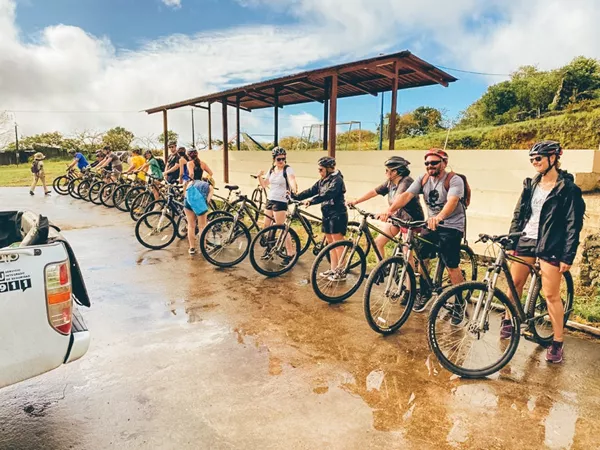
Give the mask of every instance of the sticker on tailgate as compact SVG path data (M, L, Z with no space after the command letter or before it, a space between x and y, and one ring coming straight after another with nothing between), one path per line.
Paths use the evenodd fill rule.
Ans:
M15 270L0 271L0 294L2 293L19 290L24 291L27 289L32 287L31 276L27 274L20 269L13 269Z

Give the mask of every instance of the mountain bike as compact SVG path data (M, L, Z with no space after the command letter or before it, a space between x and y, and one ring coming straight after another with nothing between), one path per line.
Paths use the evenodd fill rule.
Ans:
M259 231L252 241L250 248L250 262L255 270L263 275L271 277L282 275L294 267L300 257L313 245L313 253L316 257L327 244L325 236L317 235L313 230L312 223L321 224L320 218L299 208L300 201L288 200L289 206L286 216L286 220L284 224L270 226ZM359 231L359 222L348 222L348 229L351 236ZM369 240L363 240L363 250L368 253L370 245ZM302 236L293 228L294 224L300 232L303 230ZM292 249L288 255L288 248Z
M260 226L256 218L261 213L249 198L237 191L236 209L232 212L232 216L222 216L209 221L201 233L199 243L200 249L205 259L212 264L222 268L231 267L241 262L248 254L251 240L250 230L260 230ZM231 190L238 189L238 186L228 185L224 188Z
M100 179L92 184L89 189L88 196L91 202L97 205L101 205L100 193L105 184L112 182L112 171L102 168L100 174Z
M81 180L77 187L77 193L80 199L89 202L89 193L91 185L99 179L97 173L93 171L89 166L82 171Z
M233 212L240 210L240 206L243 200L248 207L243 212L243 214L251 214L256 222L262 213L261 209L252 199L248 198L242 200L239 195L240 191L238 185L226 185L224 188L229 191L227 197L220 196L214 192L211 200L208 205L212 211L208 213L207 220L209 222L219 217L225 217L223 216L233 217ZM218 188L213 188L217 191L218 191ZM231 198L235 195L235 199Z
M177 198L180 196L179 190L177 185L167 185L167 194L161 209L148 212L142 215L136 223L135 230L135 234L138 241L146 247L155 250L164 248L171 244L176 236L183 240L187 235L187 220L183 208L184 208L183 201Z
M52 184L53 188L58 194L63 195L69 195L68 186L69 182L77 177L75 170L71 168L67 170L66 174L57 177L53 180Z
M136 187L131 189L131 190L139 193L136 196L129 204L129 209L131 220L137 221L145 212L148 205L153 201L157 200L154 195L154 188L158 189L159 197L164 199L166 193L164 187L163 180L158 179L148 174L146 176L146 183L139 192ZM155 184L156 180L160 183L159 188Z
M117 187L113 191L113 202L115 207L119 210L123 212L129 212L129 206L126 202L127 195L132 188L136 187L141 186L144 182L134 175L123 175L120 179Z
M253 179L257 180L258 185L254 190L250 198L257 206L259 210L262 210L265 203L267 199L267 194L266 189L262 187L262 185L258 181L258 177L255 175L250 175Z
M491 242L499 245L499 252L494 262L488 268L484 279L479 282L465 282L448 289L438 298L432 308L428 323L428 338L430 347L443 367L457 375L466 378L479 378L488 376L502 369L513 357L517 349L521 334L527 339L544 346L551 345L554 336L545 298L542 293L542 283L539 262L530 264L515 256L508 254L507 250L521 237L523 233L512 233L507 235L493 236L480 234L479 241L486 243ZM518 294L508 266L507 261L528 266L531 275L531 279L524 302ZM568 272L563 272L561 280L560 292L564 311L564 323L566 324L572 310L574 293L572 275ZM509 290L513 298L522 300L513 303L505 293L497 287L498 279L501 273L505 275ZM508 339L501 339L502 320L506 318L511 321L512 331ZM525 329L521 330L521 324L525 325ZM450 323L454 320L455 327Z
M442 258L438 257L432 277L427 264L420 250L422 244L426 243L439 250L439 246L431 242L419 234L419 230L427 227L427 221L406 221L390 216L389 221L398 228L402 228L407 230L404 246L396 245L392 256L379 262L377 266L372 270L366 283L363 298L363 307L365 316L369 325L374 331L386 335L397 331L406 321L410 315L417 291L417 278L415 268L420 276L419 287L422 292L438 295L451 284L445 263ZM463 243L460 248L460 256L459 267L465 280L472 281L477 280L477 258L472 249Z

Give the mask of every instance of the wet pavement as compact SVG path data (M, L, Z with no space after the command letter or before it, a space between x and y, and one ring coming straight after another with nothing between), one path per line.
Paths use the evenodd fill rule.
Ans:
M311 261L308 253L292 272L274 280L257 275L248 262L229 270L217 270L198 255L190 258L183 240L162 251L148 251L135 241L133 223L126 214L63 197L29 197L25 188L0 189L1 209L27 208L44 213L62 228L80 260L93 305L82 312L92 333L92 346L84 359L34 379L0 390L0 449L202 448L287 449L414 449L481 449L600 448L600 342L580 336L567 336L564 365L547 365L541 348L523 340L513 361L499 374L487 380L461 380L442 369L428 350L425 332L426 315L414 313L398 334L385 338L371 331L363 316L361 291L342 305L331 306L315 298L307 279Z

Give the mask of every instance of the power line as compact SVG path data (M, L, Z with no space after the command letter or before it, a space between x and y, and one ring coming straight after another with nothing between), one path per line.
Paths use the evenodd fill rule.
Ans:
M487 76L494 76L509 77L510 75L511 74L495 73L489 73L483 72L471 71L460 69L452 68L434 64L434 66L435 66L442 69L449 70L457 72Z

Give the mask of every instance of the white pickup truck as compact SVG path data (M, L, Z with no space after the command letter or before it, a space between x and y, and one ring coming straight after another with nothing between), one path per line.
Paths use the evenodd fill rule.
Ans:
M89 348L90 334L75 304L90 307L90 300L77 261L69 244L61 235L59 229L48 222L46 217L27 211L0 211L0 388L34 377L81 358Z

